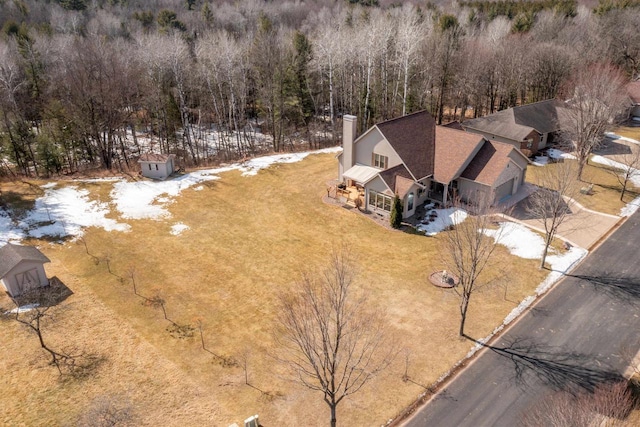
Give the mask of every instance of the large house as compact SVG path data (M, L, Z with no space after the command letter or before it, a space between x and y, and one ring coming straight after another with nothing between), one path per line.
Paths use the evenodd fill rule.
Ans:
M480 197L489 197L496 203L516 193L524 181L528 160L520 151L511 145L487 139L480 135L437 125L427 110L376 124L356 139L356 116L344 115L343 120L343 152L338 155L339 165L339 179L347 187L356 187L364 197L364 208L385 215L390 214L393 197L397 194L403 201L403 218L413 216L418 205L429 200L445 205L456 196L469 203L477 203Z
M483 117L464 121L460 124L466 131L479 134L488 139L510 144L517 148L527 156L532 156L552 142L561 128L558 117L558 110L564 105L558 100L552 99L506 109Z
M47 286L49 282L45 272L43 264L51 261L35 247L15 245L8 242L6 245L0 248L0 280L11 297L16 297L34 288Z

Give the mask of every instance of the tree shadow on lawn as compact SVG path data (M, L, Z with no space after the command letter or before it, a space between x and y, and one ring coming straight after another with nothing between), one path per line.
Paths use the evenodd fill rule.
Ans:
M503 346L483 345L494 353L510 360L513 364L513 379L517 385L523 388L530 388L536 383L540 383L556 391L562 390L574 394L584 391L591 392L601 384L623 380L623 376L611 369L589 366L589 362L593 361L593 356L572 351L566 351L560 348L538 343L526 338L517 337L510 340L503 341Z
M636 278L595 275L573 275L569 274L566 276L576 278L593 286L594 290L602 293L631 306L640 306L640 279Z

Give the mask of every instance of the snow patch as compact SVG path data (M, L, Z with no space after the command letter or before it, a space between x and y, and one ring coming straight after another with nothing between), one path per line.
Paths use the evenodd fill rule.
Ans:
M200 185L198 186L193 188L194 191L200 191L204 190L204 186Z
M625 206L622 208L619 214L622 217L628 217L634 214L640 207L640 196L630 202Z
M189 229L190 227L185 224L181 223L175 223L171 228L171 234L176 236L181 234L184 231Z
M39 304L37 303L33 303L31 304L27 304L13 309L5 312L4 314L6 315L11 314L17 314L30 311L39 306Z
M619 135L612 132L605 132L605 136L610 139L615 140L619 140L628 142L636 144L640 144L640 141L630 138ZM640 121L640 118L638 118L638 121ZM636 119L635 117L634 120Z
M607 166L614 169L620 170L625 172L628 170L630 171L629 176L629 180L635 187L640 187L640 172L638 169L632 168L625 164L599 155L594 155L591 157L591 161L600 164Z
M544 239L538 234L532 231L528 228L520 224L509 222L502 222L498 230L486 230L485 234L495 239L497 244L505 245L513 255L523 258L530 259L541 259L544 249Z
M130 226L105 217L111 212L107 204L89 200L89 190L79 189L75 187L65 187L58 189L47 189L44 196L36 200L34 209L20 223L20 228L26 230L29 236L39 238L46 236L81 236L85 227L103 227L106 231L126 231L130 230Z
M552 148L546 151L549 158L556 159L576 159L576 156L572 154L567 153L557 149Z
M449 208L445 209L431 209L426 213L422 223L416 227L418 230L423 232L428 236L433 236L451 226L463 222L468 216L467 212L458 208ZM433 212L438 216L432 221L426 222Z
M0 208L0 244L4 245L5 244L11 242L16 242L21 240L25 237L23 232L19 227L14 226L13 222L10 217L5 211Z
M545 156L536 156L534 160L531 164L535 166L543 166L547 165L549 161L549 157Z
M48 189L53 188L57 186L57 182L49 182L49 183L42 185L41 188L46 189Z

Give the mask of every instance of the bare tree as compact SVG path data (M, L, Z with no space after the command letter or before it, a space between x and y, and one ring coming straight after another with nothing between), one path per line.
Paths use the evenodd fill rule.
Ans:
M608 64L597 64L590 67L579 68L569 86L567 108L562 110L560 122L562 130L574 151L578 161L578 178L582 180L582 171L588 160L590 154L602 143L606 129L613 124L616 117L623 108L626 97L624 90L624 78L620 70Z
M604 426L611 427L621 427L634 425L626 420L634 405L634 397L627 381L621 381L601 385L591 393L585 390L574 395L568 391L561 391L544 397L523 413L521 425L525 427L542 426L567 427L573 426L596 427Z
M500 232L492 238L487 233L492 227L490 193L480 195L477 204L474 208L474 214L469 216L462 222L443 234L443 241L445 261L450 271L458 277L459 283L453 289L460 298L460 310L461 318L459 332L460 337L465 336L464 330L469 304L472 296L487 283L480 283L479 278L491 260L496 246L495 241L499 240ZM454 206L460 209L464 206L459 199L454 201Z
M546 166L539 172L537 185L541 188L529 197L526 209L530 215L541 223L545 231L545 244L539 268L544 268L549 247L557 233L558 229L565 220L575 202L574 198L577 192L578 187L576 186L577 176L575 164L571 162L564 162Z
M620 201L622 201L626 192L629 182L640 176L640 149L635 147L630 147L630 152L623 155L620 157L622 168L614 167L607 169L617 180L621 187Z
M108 395L102 395L93 400L78 420L77 427L109 427L133 425L133 406L129 399L120 396Z
M336 408L344 398L357 392L378 373L389 365L393 356L392 347L386 345L383 315L368 309L365 298L355 295L352 288L355 268L347 250L333 253L329 266L320 274L304 274L295 293L281 296L279 325L274 334L282 352L280 358L293 374L296 381L308 388L322 393L331 413L330 426L336 427Z

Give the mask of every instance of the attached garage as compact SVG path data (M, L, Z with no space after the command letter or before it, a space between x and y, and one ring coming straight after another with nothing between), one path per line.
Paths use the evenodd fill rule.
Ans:
M508 197L512 195L512 190L513 192L515 178L514 178L498 186L495 190L495 194L494 203L497 203Z

